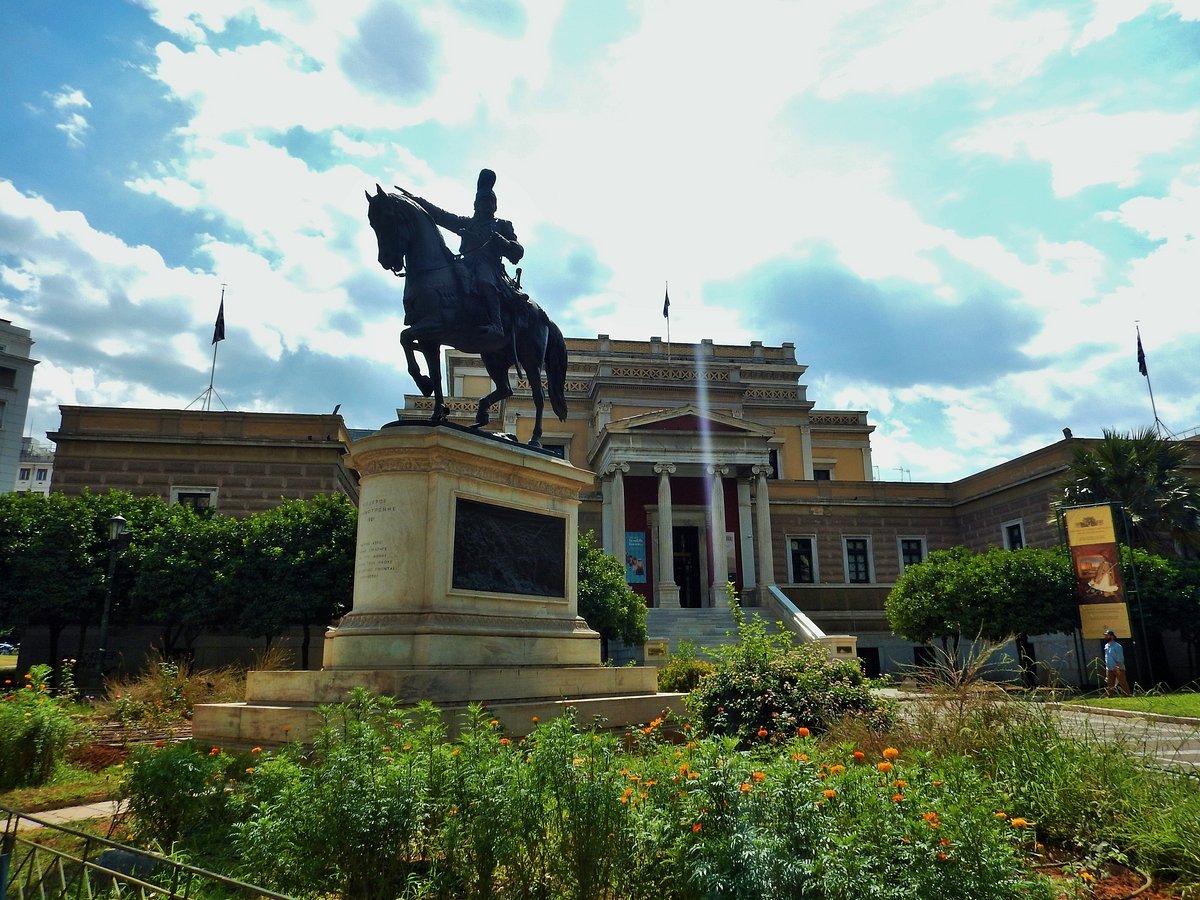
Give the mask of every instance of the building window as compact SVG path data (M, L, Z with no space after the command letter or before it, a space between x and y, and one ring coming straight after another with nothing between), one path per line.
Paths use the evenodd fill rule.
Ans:
M873 579L871 563L870 537L844 537L843 542L846 582L853 584L871 583Z
M923 562L927 556L926 545L926 539L922 537L898 537L898 544L901 573L909 566Z
M215 508L217 504L217 487L173 487L171 491L171 503L190 506L194 509L201 510Z
M19 480L23 481L27 481L30 479L31 471L29 468L20 468L19 473Z
M567 448L565 443L561 442L542 442L542 449L560 459L567 459Z
M1001 524L1004 544L1004 548L1008 550L1017 550L1022 549L1025 545L1025 539L1023 529L1023 521L1019 519Z
M44 468L38 468L36 471L36 481L43 482L47 480L48 474L48 470Z
M779 452L777 449L768 449L768 463L771 469L771 474L767 477L770 479L777 479L781 478Z
M788 575L790 583L803 584L814 584L818 582L818 574L815 536L787 536L788 556Z
M824 480L828 481L832 479L833 474L832 469L826 468L814 468L813 475L814 480Z
M8 367L0 367L0 388L15 389L16 385L16 370Z

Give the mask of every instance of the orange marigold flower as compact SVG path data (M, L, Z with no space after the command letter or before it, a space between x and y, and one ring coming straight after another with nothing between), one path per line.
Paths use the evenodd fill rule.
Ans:
M161 748L165 746L165 740L160 739L156 740L154 746L157 748Z
M932 782L932 786L938 787L943 786L944 782L940 780L936 780Z
M947 838L943 838L939 842L941 846L948 846L952 844L952 840Z
M838 764L834 764L830 769L830 774L836 776L842 774L845 770L844 765Z
M764 727L760 727L757 733L757 737L763 738L768 736L768 730Z
M624 804L628 804L629 800L629 796L621 796L623 797L619 798L619 802L624 805Z
M262 747L258 746L257 746L251 749L252 754L258 754L262 752Z
M764 772L760 771L753 771L751 778L756 782L761 782L765 780L767 776Z
M249 767L244 771L249 774L253 773L255 771L254 767Z
M688 779L698 778L698 773L694 771L690 771L686 774Z
M865 753L862 751L855 750L852 755L855 760L859 762L863 761L865 758Z
M944 852L937 852L937 859L943 861L948 859L948 855Z
M904 800L904 794L896 794L891 797L892 801L898 803Z
M497 719L491 719L489 722L489 726L494 727L495 727L499 725L499 720Z
M1007 819L1007 814L1003 811L999 811L994 814L996 819Z
M531 716L531 722L536 725L539 721L540 721L538 716L534 715L535 716Z
M1092 875L1089 871L1084 870L1080 872L1080 878L1084 881L1091 883L1094 883L1096 880L1094 875Z
M451 756L456 756L460 754L460 748L456 747L451 750Z
M907 782L901 779L897 779L897 780L893 782L893 786L897 788L907 788Z
M511 743L510 739L506 737L505 738L501 738L499 742L502 745L507 745Z
M219 755L221 751L220 752L220 748L214 747L210 749L209 755L212 756Z
M692 829L693 833L701 831L702 825L700 822L697 822L692 825Z
M893 763L886 761L882 761L877 764L878 771L885 773L892 771L893 767Z
M743 782L739 787L739 791L745 793L752 791L752 786L747 782Z
M1015 817L1010 820L1010 824L1015 828L1021 829L1027 827L1031 824L1025 819L1021 817Z
M626 768L622 768L624 769L619 770L619 774L623 776L625 776L629 775L629 770Z
M931 811L922 814L922 818L929 823L938 819L938 813Z
M802 738L809 737L811 733L807 727L800 726L797 730L797 735Z
M832 799L837 796L837 791L833 789L825 789L823 792L823 796L827 799Z
M882 754L885 759L892 760L896 759L900 755L900 751L894 747L888 747L883 750Z

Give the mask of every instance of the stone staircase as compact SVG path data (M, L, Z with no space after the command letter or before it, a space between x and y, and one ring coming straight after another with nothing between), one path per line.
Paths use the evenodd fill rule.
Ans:
M692 609L675 609L653 608L647 610L648 640L667 640L668 653L675 653L681 640L690 640L704 656L703 649L737 642L735 623L730 611L726 606L708 608ZM770 621L767 611L760 608L748 607L744 611L748 618L756 613L768 621L767 630L772 633L779 631L777 624Z

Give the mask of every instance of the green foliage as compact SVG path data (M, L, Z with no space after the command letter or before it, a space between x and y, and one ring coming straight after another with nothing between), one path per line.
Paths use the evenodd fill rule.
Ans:
M50 666L36 665L27 674L21 687L6 683L0 698L0 790L45 784L51 779L63 761L67 745L76 728L70 714L63 706L63 698L52 695L48 682Z
M580 534L578 540L578 611L592 629L598 632L607 640L618 639L634 645L643 643L647 639L645 601L629 587L625 579L625 570L622 562L596 546L593 533L589 531Z
M164 655L174 656L190 649L197 636L205 631L227 630L239 610L228 585L240 559L242 523L238 520L194 509L186 504L168 507L168 514L147 533L136 548L137 574L131 593L135 608L145 619L162 627Z
M666 692L691 692L702 679L716 671L716 667L711 662L699 658L694 643L685 639L680 641L677 650L657 673L658 690Z
M164 852L170 852L178 842L188 843L193 847L219 843L234 820L229 791L233 784L229 771L235 764L234 758L217 748L204 747L192 741L173 743L159 741L154 745L138 745L128 760L120 790L132 815L135 838Z
M242 531L242 554L231 587L241 603L238 630L249 635L274 637L289 625L324 626L351 607L357 512L346 496L323 495L307 500L291 500L247 520Z
M959 547L933 553L922 563L906 566L884 604L892 631L914 641L927 642L937 637L978 637L996 642L1018 634L1038 634L1070 631L1075 626L1076 616L1069 559L1059 550L1024 549L1012 551L995 548L980 554Z
M784 740L802 728L821 733L846 715L862 715L882 727L891 720L887 706L872 695L869 684L856 660L831 660L823 646L812 643L797 644L791 632L768 633L765 623L757 616L748 617L731 601L739 642L716 649L716 671L701 681L687 698L688 706L711 733L734 736L748 744Z
M1163 440L1150 428L1127 433L1105 429L1103 439L1093 446L1077 449L1070 464L1068 477L1063 482L1064 502L1070 505L1111 502L1119 504L1128 515L1135 545L1162 552L1172 552L1176 542L1195 545L1200 537L1200 485L1184 471L1190 463L1190 452L1183 442Z

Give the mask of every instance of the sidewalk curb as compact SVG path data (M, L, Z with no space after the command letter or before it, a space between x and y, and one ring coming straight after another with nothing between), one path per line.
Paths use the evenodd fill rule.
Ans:
M1200 731L1200 718L1103 707L1096 707L1079 704L1070 704L1058 702L1051 702L1044 704L1049 708L1070 711L1080 711L1087 714L1102 715L1118 718L1142 719L1153 722L1168 724L1190 725Z

